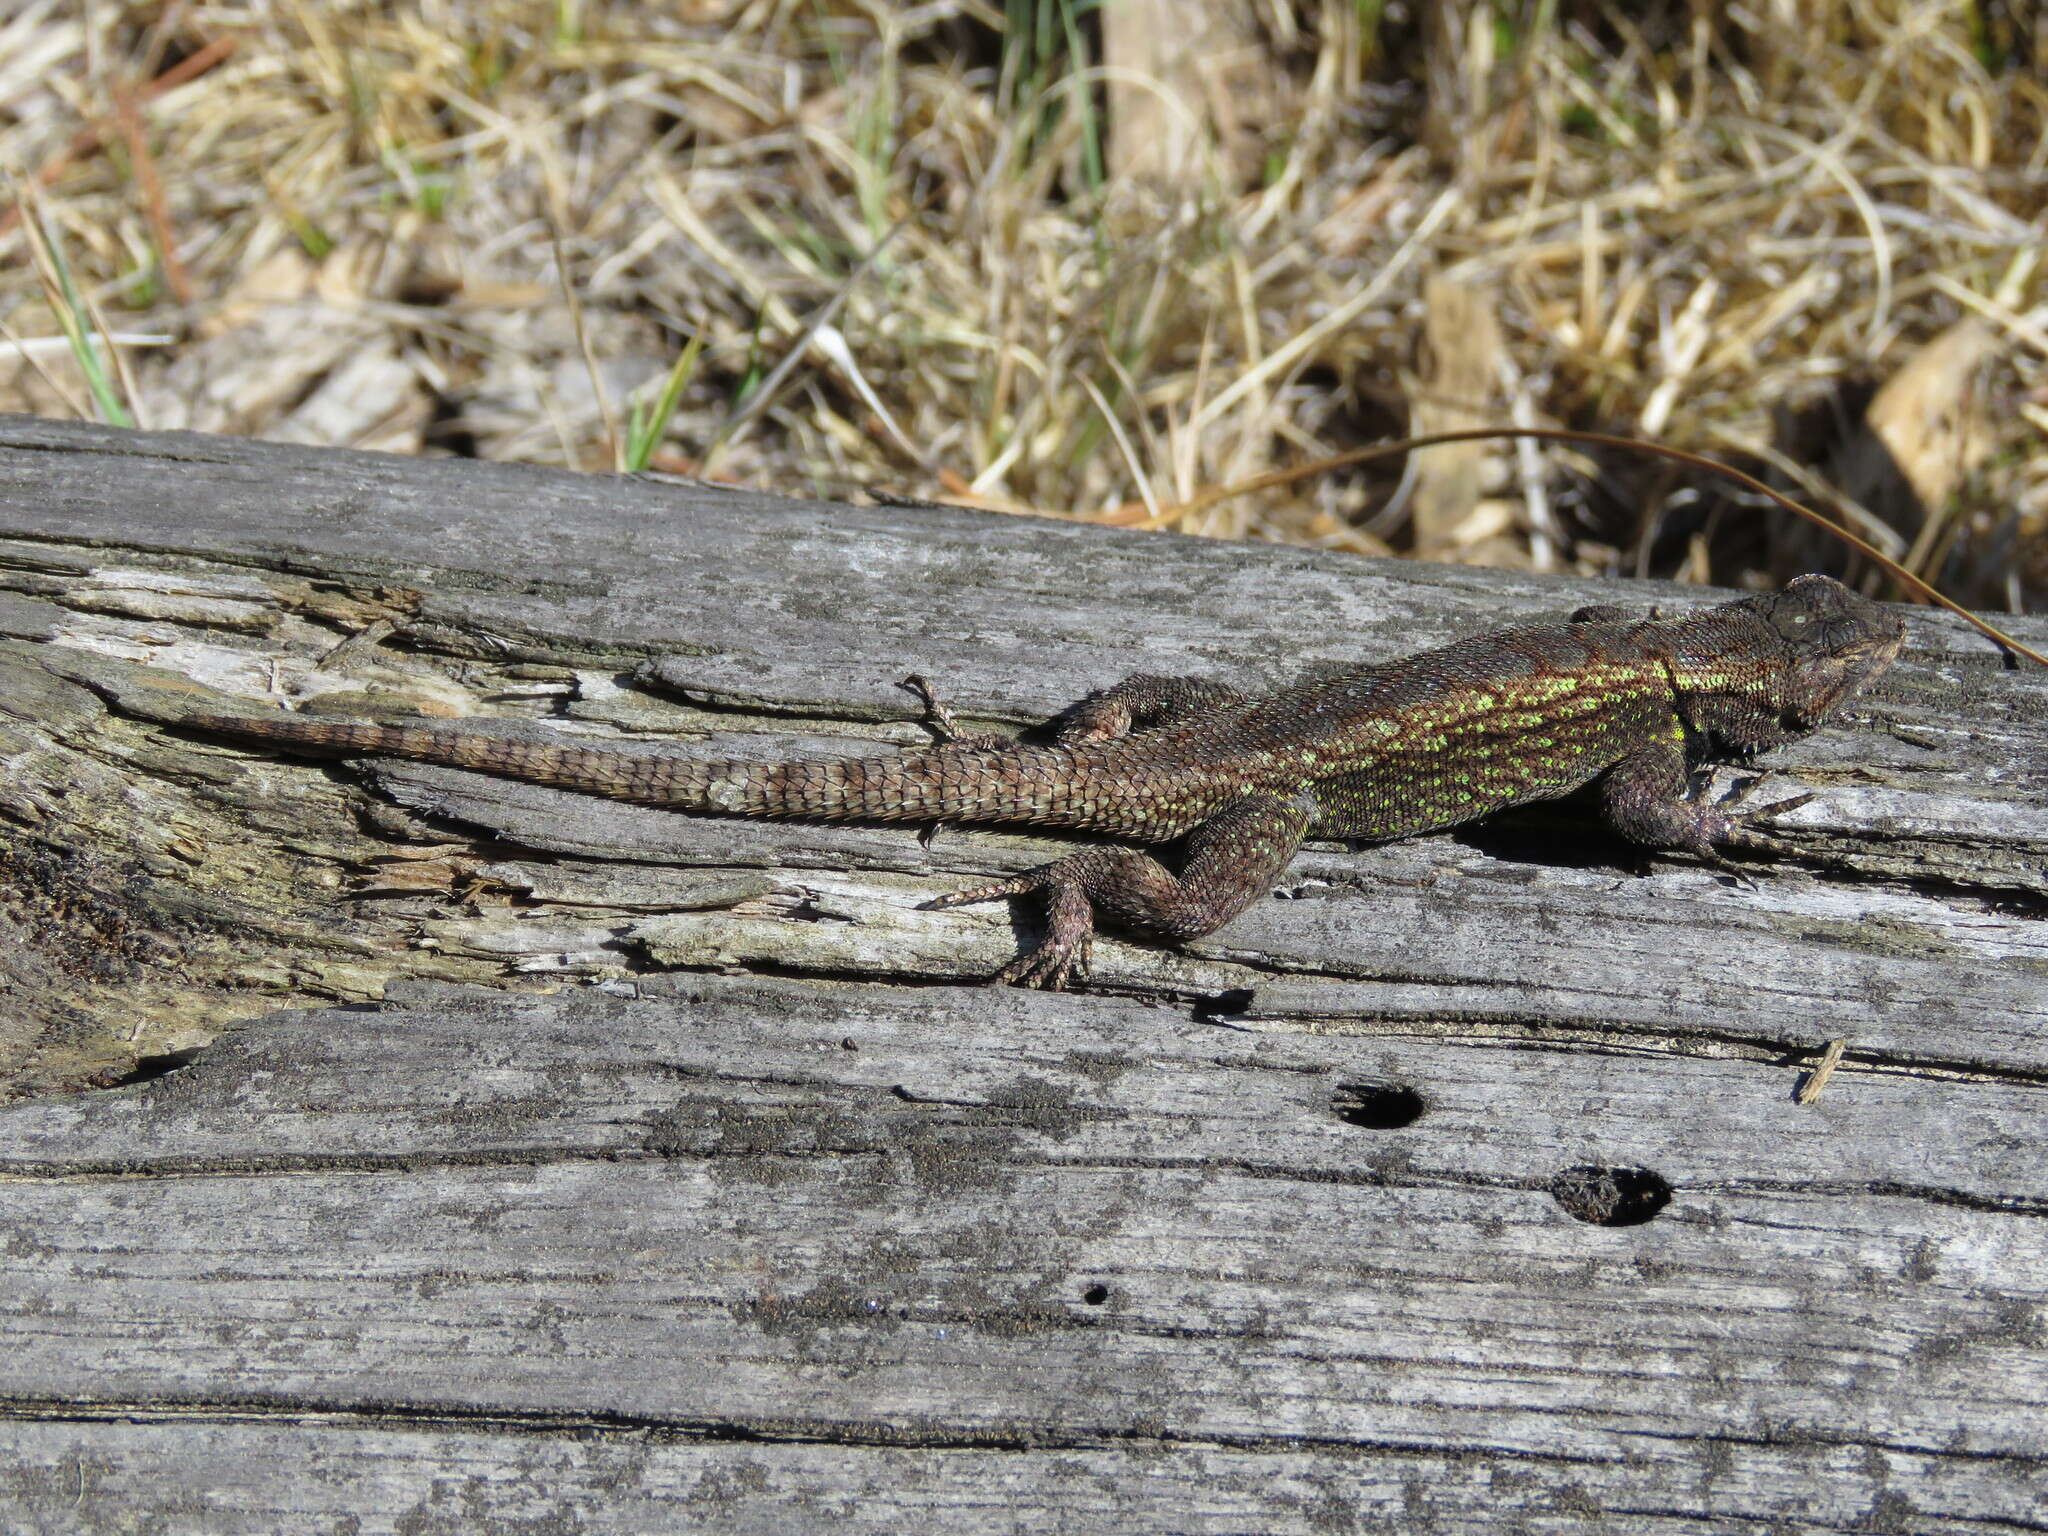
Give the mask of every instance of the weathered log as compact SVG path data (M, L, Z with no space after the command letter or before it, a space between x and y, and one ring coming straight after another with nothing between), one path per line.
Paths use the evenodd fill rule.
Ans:
M1380 849L1311 848L1273 900L1184 951L1106 942L1088 996L968 988L1016 944L1003 912L917 913L919 898L1045 857L1047 838L716 822L414 765L276 760L168 725L213 689L352 713L511 717L469 727L659 738L692 755L862 750L921 739L896 678L924 671L973 726L1027 723L1130 671L1190 671L1251 685L1604 599L1682 606L1711 596L1386 563L923 509L862 509L688 486L0 420L0 850L9 1001L0 1041L17 1104L0 1113L4 1524L39 1529L574 1528L810 1529L1551 1530L1602 1512L1622 1531L2035 1528L2048 1501L2048 1187L2048 687L1948 620L1915 612L1907 657L1853 720L1769 761L1820 792L1750 876L1640 859L1567 807ZM1816 1104L1791 1095L1826 1040L1847 1037L1843 1063Z

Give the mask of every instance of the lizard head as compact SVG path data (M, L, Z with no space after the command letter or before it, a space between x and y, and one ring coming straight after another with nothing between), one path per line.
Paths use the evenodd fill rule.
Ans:
M1786 726L1802 731L1813 729L1844 702L1886 670L1900 653L1905 626L1888 608L1823 575L1811 574L1795 578L1783 590L1742 600L1729 607L1751 611L1763 624L1785 660L1780 705Z

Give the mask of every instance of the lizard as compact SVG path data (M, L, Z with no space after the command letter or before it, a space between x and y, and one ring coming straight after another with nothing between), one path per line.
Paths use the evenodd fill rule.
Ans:
M1676 618L1606 607L1579 609L1566 622L1511 628L1254 696L1208 679L1139 674L1090 695L1055 719L1045 743L961 734L922 677L903 682L922 696L938 742L892 756L773 763L679 759L618 749L516 741L426 726L191 712L179 724L294 751L397 756L681 811L761 818L1031 826L1105 835L1122 845L1091 846L1016 877L937 897L924 910L1029 896L1046 902L1043 938L989 980L1058 990L1086 972L1098 914L1142 935L1179 943L1218 929L1270 889L1306 837L1374 843L1452 827L1508 808L1596 786L1599 817L1630 842L1719 862L1721 850L1760 845L1758 825L1812 800L1807 794L1739 813L1692 793L1697 769L1746 758L1809 733L1896 659L1905 630L1893 612L1824 575L1804 575L1783 587ZM1172 864L1150 850L1177 843Z

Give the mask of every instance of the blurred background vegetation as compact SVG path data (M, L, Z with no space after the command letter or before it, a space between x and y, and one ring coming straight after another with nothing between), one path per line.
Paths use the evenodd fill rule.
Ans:
M0 408L422 453L700 474L793 493L917 495L990 508L1520 568L1757 584L1846 562L1807 528L1667 464L1513 445L1443 448L1176 514L1198 490L1413 431L1478 424L1572 425L1650 437L1729 459L1826 508L1968 601L1993 608L2048 606L2048 308L2040 268L2048 203L2048 21L2029 0L1406 0L775 0L144 3L15 0L0 25Z

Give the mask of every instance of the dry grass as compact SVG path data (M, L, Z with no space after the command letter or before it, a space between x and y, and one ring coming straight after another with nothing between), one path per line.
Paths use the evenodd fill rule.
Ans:
M1094 135L1116 133L1055 24L1052 57L1006 44L996 0L682 0L678 3L162 4L24 0L0 26L0 168L42 188L34 213L89 309L125 343L113 385L140 424L613 468L637 392L658 392L689 338L702 339L654 465L833 496L870 488L1136 523L1207 486L1401 433L1433 404L1489 420L1619 429L1735 458L1816 496L1832 486L1947 587L1981 604L2048 603L2048 308L2039 267L2048 191L2048 28L2004 0L1752 0L1751 6L1449 5L1443 35L1374 0L1258 0L1259 122L1220 121L1217 150L1177 188L1095 173ZM1801 533L1651 465L1504 452L1470 465L1425 543L1446 559L1757 582L1825 559ZM1313 480L1202 512L1190 531L1364 549L1413 549L1391 474ZM98 415L18 219L0 234L0 320L34 361L0 340L0 408ZM1495 321L1487 399L1429 400L1443 358L1416 354L1430 279L1476 293ZM1887 386L1874 439L1862 407Z

